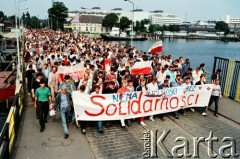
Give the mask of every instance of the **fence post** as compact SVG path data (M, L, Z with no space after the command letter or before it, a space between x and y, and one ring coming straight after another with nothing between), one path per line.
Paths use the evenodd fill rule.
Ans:
M217 58L218 57L214 57L214 59L213 72L211 73L215 73L216 66Z

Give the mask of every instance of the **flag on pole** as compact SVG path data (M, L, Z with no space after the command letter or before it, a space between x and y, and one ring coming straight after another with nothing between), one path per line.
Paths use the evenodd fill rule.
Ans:
M148 52L151 54L156 54L154 53L162 52L162 41L157 41L159 42L154 43L150 48Z
M144 61L142 62L136 62L131 69L131 72L133 75L142 73L143 74L149 74L151 71L151 67L152 61Z

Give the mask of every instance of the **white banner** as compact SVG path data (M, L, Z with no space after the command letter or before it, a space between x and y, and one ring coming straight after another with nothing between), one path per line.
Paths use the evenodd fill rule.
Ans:
M90 95L82 94L78 91L72 92L72 97L76 116L77 120L95 121L112 120L116 120L134 118L164 113L173 112L181 109L193 107L200 107L207 106L211 95L212 89L212 84L207 84L205 85L197 86L177 87L169 88L152 92L148 92L144 94L143 92L131 92L125 93L121 95L117 94L108 94Z
M57 72L57 74L68 74L76 72L85 71L85 68L83 64L79 63L80 64L77 64L73 66L59 66Z

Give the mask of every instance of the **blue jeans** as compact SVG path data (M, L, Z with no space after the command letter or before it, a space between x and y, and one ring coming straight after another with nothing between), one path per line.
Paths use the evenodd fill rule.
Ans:
M64 108L61 108L60 113L61 111L61 118L64 131L65 134L68 134L68 130L67 126L66 117L70 116L69 115L69 112L68 112L66 107L62 107Z
M206 107L205 106L200 108L201 109L201 113L205 113L206 111Z
M99 131L103 131L102 121L98 121L98 129Z
M219 98L219 96L211 96L209 104L210 107L214 101L215 103L215 109L214 113L217 114L218 112Z

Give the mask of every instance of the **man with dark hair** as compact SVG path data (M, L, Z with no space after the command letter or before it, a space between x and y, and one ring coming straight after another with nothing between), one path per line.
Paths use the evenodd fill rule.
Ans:
M186 59L184 64L182 66L181 73L182 75L187 72L188 68L190 68L190 63L189 59Z
M25 79L28 90L28 93L30 96L32 83L33 76L35 72L36 71L31 68L33 68L32 65L29 65L29 70L26 71L26 78Z
M95 95L102 94L100 91L100 86L98 85L94 85L94 92L91 93L91 95ZM104 133L103 126L103 125L102 121L98 121L98 129L99 133Z
M97 80L96 79L98 76L99 72L101 72L103 77L105 78L106 72L103 70L102 65L98 65L98 67L97 65L98 69L94 71L93 76L93 80ZM95 82L93 81L92 81L93 83Z
M72 91L76 90L75 86L73 82L71 82L71 77L69 75L65 75L64 80L66 80L59 85L59 90L61 90L62 86L65 86L67 88L67 92L71 94Z
M212 84L214 84L216 79L220 80L220 77L221 69L217 69L215 73L212 74L211 79Z
M39 83L40 85L40 81L43 77L43 74L38 72L36 75L36 79L32 82L31 91L32 98L35 98L35 93L36 89L40 86Z
M45 87L45 80L43 79L41 79L39 83L40 87L36 89L35 94L35 100L34 107L39 109L39 123L41 127L40 132L43 132L45 128L45 124L47 121L47 117L49 109L49 104L52 105L52 101L50 89L47 87Z
M205 76L202 74L200 77L200 81L196 82L195 86L196 85L202 85L206 84L205 81ZM208 115L206 113L206 106L202 107L201 106L201 111L203 116L204 116Z
M205 71L204 70L205 64L203 63L201 63L199 67L200 69L199 74L200 72L200 75L204 73Z
M188 70L184 73L182 75L183 79L186 75L187 77L189 73L192 73L192 68L188 68Z

